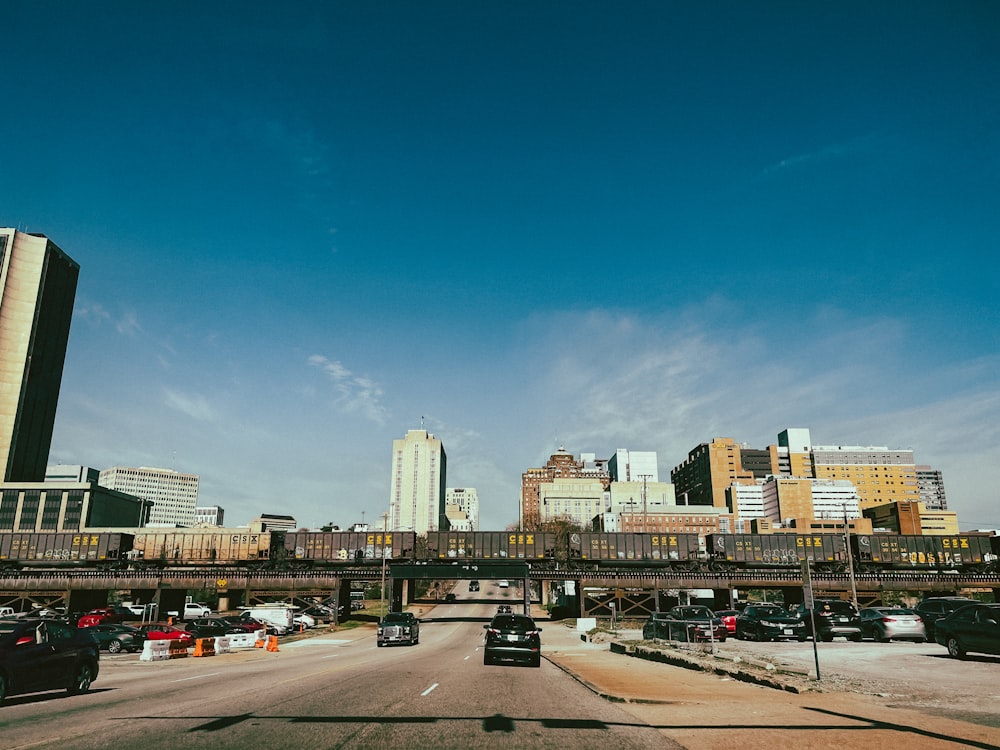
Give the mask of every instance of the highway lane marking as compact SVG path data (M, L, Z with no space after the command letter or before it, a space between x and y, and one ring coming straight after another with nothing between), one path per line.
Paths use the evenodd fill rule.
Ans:
M287 648L297 648L315 645L336 645L338 646L353 643L353 641L348 639L309 639L286 644L282 647Z
M201 679L221 674L221 673L209 673L195 676L187 678L182 678L174 680L173 682L180 682Z
M421 692L421 697L425 697L438 687L439 683L434 683L433 685L428 688L422 693Z
M330 655L329 655L322 657L324 659L335 658L341 655L337 654L332 654Z

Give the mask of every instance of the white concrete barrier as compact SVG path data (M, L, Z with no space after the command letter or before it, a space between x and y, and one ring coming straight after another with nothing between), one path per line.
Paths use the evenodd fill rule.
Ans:
M144 642L143 651L140 656L140 661L153 661L168 660L170 657L170 642L166 640L148 640Z
M230 636L216 636L214 649L216 654L231 653L231 640L236 637L241 637L239 636L228 635Z
M237 634L231 634L225 637L229 639L231 650L254 648L257 640L264 640L264 631L253 632Z

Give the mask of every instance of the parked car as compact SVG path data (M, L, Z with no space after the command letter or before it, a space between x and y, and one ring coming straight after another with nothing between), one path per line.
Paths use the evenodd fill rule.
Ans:
M105 649L110 653L119 653L123 651L134 652L141 651L146 640L146 635L139 629L129 625L122 624L101 623L87 628L98 642L100 648Z
M728 636L728 630L720 618L715 615L709 607L701 605L683 605L671 608L667 614L672 619L686 624L690 633L693 634L693 640L713 640L724 642Z
M935 627L938 620L967 605L977 603L975 600L966 597L949 596L945 597L930 597L926 598L914 606L914 610L921 618L924 623L927 639L935 640Z
M480 582L477 580L470 580L468 586L469 592L480 592Z
M903 640L913 640L921 642L927 641L924 623L919 615L913 609L894 607L873 607L860 610L860 617L862 638L868 637L881 642L888 642L894 639Z
M283 635L285 631L279 633L277 628L270 624L249 616L241 616L231 615L222 617L221 619L244 632L257 632L263 629L267 635Z
M484 648L484 665L490 665L499 660L525 661L534 667L539 667L541 654L540 634L541 630L530 616L510 614L496 614L485 628L486 632Z
M388 612L379 623L377 630L377 646L381 647L393 643L404 643L408 645L416 645L419 641L419 622L413 614L408 612Z
M352 611L362 610L366 608L365 602L362 600L351 600L350 606Z
M244 611L237 619L245 624L254 626L254 630L258 630L262 624L268 635L284 635L289 632L289 628L283 624L274 623L255 617L248 611ZM231 621L230 617L225 617L226 621Z
M935 634L936 642L946 647L950 656L961 659L971 652L995 655L1000 655L1000 604L992 603L973 603L960 608L936 621Z
M497 614L512 614L512 609L510 605L500 604L497 609Z
M763 641L790 639L805 641L808 635L806 627L802 620L790 614L777 604L760 603L758 604L748 604L736 619L735 637L741 639Z
M76 625L81 628L89 627L101 623L110 623L108 624L121 623L124 619L124 615L114 607L99 607L91 610L79 618Z
M740 614L738 610L726 609L714 611L715 616L721 619L727 630L730 635L735 635L736 627L736 617Z
M193 646L195 641L195 636L190 632L176 628L175 626L164 623L147 623L139 628L145 635L147 640L173 640L182 641L185 647Z
M204 617L206 618L197 618L187 623L186 630L191 633L197 638L215 637L233 634L238 634L248 632L245 628L239 627L220 618Z
M812 612L803 604L799 604L793 611L794 616L803 622L807 634L828 642L837 637L844 637L852 641L861 641L861 625L857 610L850 602L838 599L815 599L815 608ZM815 633L812 632L815 625Z
M88 630L75 628L63 623L35 618L0 619L0 702L9 695L64 689L72 694L87 692L99 673L99 649L96 641Z
M293 623L297 628L301 627L306 628L314 628L316 625L316 619L310 615L300 611L293 616Z

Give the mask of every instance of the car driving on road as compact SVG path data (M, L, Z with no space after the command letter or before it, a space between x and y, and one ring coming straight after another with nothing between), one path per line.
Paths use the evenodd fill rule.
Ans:
M79 629L60 622L31 618L0 620L0 702L9 695L64 689L70 693L82 693L89 690L99 671L99 649L96 641L88 629Z
M389 644L398 643L409 645L416 645L419 641L419 622L413 614L408 612L390 612L385 615L380 622L377 629L377 646L381 647Z
M541 654L540 639L541 630L530 616L510 614L496 614L489 624L484 626L486 633L484 648L484 665L490 665L502 660L524 661L534 667L539 667Z

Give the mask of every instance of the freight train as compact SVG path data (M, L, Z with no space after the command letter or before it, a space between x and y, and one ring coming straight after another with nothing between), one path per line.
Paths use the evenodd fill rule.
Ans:
M434 560L526 561L534 566L576 570L646 567L677 571L713 571L799 568L806 558L818 572L845 572L851 564L858 573L892 570L1000 573L1000 537L975 534L928 536L884 534L851 534L848 541L841 534L709 534L704 539L693 533L529 532L430 532L423 538L412 532L332 532L292 531L249 532L245 529L200 528L196 529L139 529L69 533L0 532L0 568L41 568L63 566L157 568L228 566L265 569L309 569Z

